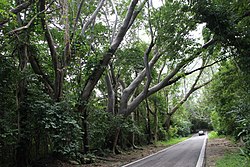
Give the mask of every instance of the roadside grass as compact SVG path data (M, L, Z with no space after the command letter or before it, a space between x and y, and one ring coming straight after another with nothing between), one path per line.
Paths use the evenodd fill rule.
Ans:
M170 146L176 144L185 140L191 137L182 137L180 138L171 138L170 140L162 141L158 141L155 143L157 147L158 146Z
M244 156L239 152L229 152L227 153L216 161L216 167L235 167L239 166L244 167L250 167L250 159L245 156ZM218 132L214 131L212 131L208 133L208 139L214 139L225 138L233 143L236 143L235 139L233 137L222 135L218 135Z
M235 167L239 166L244 167L250 167L250 160L245 157L241 155L239 154L241 153L228 153L226 154L216 162L216 167Z
M208 139L214 139L225 138L229 140L233 143L237 143L237 142L232 136L218 135L218 132L214 131L212 131L208 133Z
M226 137L223 135L218 135L218 132L214 131L212 131L208 133L208 139L222 138Z

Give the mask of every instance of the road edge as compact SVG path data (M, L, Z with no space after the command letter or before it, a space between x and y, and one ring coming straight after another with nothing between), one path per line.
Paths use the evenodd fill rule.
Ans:
M207 133L205 134L206 136L203 143L202 149L201 149L199 157L197 162L196 167L204 167L205 163L204 164L205 158L205 154L206 146L208 138Z
M183 141L168 147L153 154L151 154L143 158L137 160L129 163L122 166L120 167L126 167L133 164L141 161L155 155L165 151L175 146L185 142L191 139L192 137L189 138Z

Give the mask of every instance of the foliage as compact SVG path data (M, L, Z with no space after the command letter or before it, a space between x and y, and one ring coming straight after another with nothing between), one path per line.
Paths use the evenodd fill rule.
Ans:
M177 144L188 139L188 137L183 137L179 138L172 138L168 140L164 141L159 141L155 144L157 145L164 146L169 146Z
M80 141L81 143L83 133L79 125L78 114L73 113L70 105L68 105L72 103L65 101L58 103L53 103L47 95L40 91L35 89L31 88L35 92L30 92L29 103L29 108L30 112L29 119L32 123L27 131L30 132L29 136L34 139L37 144L46 144L48 151L57 155L63 155L66 157L76 158L77 154L80 150ZM40 97L36 97L35 94L40 94ZM41 151L42 154L44 150L36 150L37 152Z
M249 87L247 84L248 81L243 78L249 77L240 72L232 62L226 62L219 70L215 77L216 78L212 84L210 88L210 97L212 97L208 103L208 105L213 106L213 112L211 113L211 117L212 123L215 129L220 134L225 134L234 136L237 139L242 138L245 143L247 148L249 149L249 115L249 95L245 89Z
M179 110L179 112L174 115L172 119L174 127L178 130L177 131L176 135L178 135L178 137L183 137L188 136L191 132L191 123L189 119L189 114L187 110L186 111L185 107L180 107Z
M192 38L190 34L191 31L195 30L196 24L193 19L193 15L189 8L187 4L183 3L183 1L167 1L166 3L153 13L153 24L157 31L157 44L165 50L167 50L167 54L166 57L170 60L176 60L186 58L185 56L189 55L194 53L194 51L198 45Z
M222 138L226 136L222 135L219 135L217 131L212 131L208 133L208 137L209 139Z
M208 103L213 111L211 117L214 128L221 134L227 134L232 135L236 138L244 138L247 150L249 149L249 135L248 131L249 127L249 78L250 78L248 73L249 69L249 28L249 17L248 13L249 9L249 4L246 0L239 3L236 1L228 2L230 1L195 1L193 10L196 12L196 17L203 22L206 22L206 27L214 34L216 39L221 42L226 51L229 47L230 52L225 54L229 55L230 53L234 54L234 60L221 64L219 71L215 76L215 80L210 88L210 92L209 96L214 98L209 98L210 102Z
M119 129L120 127L123 138L126 139L133 133L135 134L133 135L143 136L142 131L142 129L135 124L132 120L128 118L126 119L119 115L115 116L112 114L102 110L96 110L95 112L91 112L89 116L89 122L92 122L89 126L90 136L90 146L92 150L99 150L101 151L106 149L110 149L112 148L113 140L114 137L118 127Z
M15 91L14 91L16 86L15 84L17 80L18 72L15 66L15 62L14 60L10 58L5 58L0 52L0 126L0 163L3 164L10 162L9 160L14 158L11 156L13 155L12 151L15 147L17 140L18 133L17 124L15 119L12 119L17 117L16 112L16 102Z

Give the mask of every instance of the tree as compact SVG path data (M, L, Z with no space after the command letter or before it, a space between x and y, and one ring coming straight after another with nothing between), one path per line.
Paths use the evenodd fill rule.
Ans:
M249 89L249 74L245 71L249 71L249 21L250 17L249 8L249 3L246 1L239 2L235 1L230 2L226 1L194 1L194 10L196 13L196 17L201 21L206 23L206 26L214 36L222 45L221 50L225 50L223 55L235 55L231 59L221 64L219 70L215 75L215 79L210 88L210 95L216 98L207 104L214 106L211 118L215 127L219 132L235 136L237 138L240 136L244 136L248 151L246 151L247 155L249 152L249 134L248 136L249 122L247 120L249 115L247 113L249 107L248 100L249 96L245 94Z
M128 31L133 24L137 16L141 11L146 1L140 3L136 0L132 0L130 3L126 3L128 10L124 9L120 9L121 14L122 22L115 21L114 26L102 21L102 17L107 15L109 11L111 16L114 10L117 16L116 6L119 2L107 1L103 0L99 2L95 1L89 3L82 1L78 2L78 8L66 0L63 0L58 2L41 0L42 1L29 1L22 3L20 1L14 2L10 2L17 6L10 10L10 4L4 1L5 11L1 11L4 16L0 21L2 30L1 36L6 42L6 39L20 39L19 37L32 34L28 40L23 41L24 45L19 47L25 49L20 56L20 71L22 72L32 68L35 78L33 78L38 86L37 89L41 88L45 92L54 100L52 106L61 105L62 102L67 100L65 94L74 92L74 100L70 101L75 105L75 109L82 113L84 117L83 121L84 135L84 152L88 151L87 114L86 107L91 93L105 71L111 59L123 40ZM24 84L27 82L31 83L31 80L22 80L20 82L20 93L19 103L26 105L26 94L29 85ZM28 108L20 109L20 114L24 114L20 122L23 131L30 131L26 128ZM17 155L24 155L29 152L27 144L22 145L25 154L19 151ZM69 81L75 78L77 78L77 82L80 86L71 85ZM112 35L100 38L100 34L104 34L108 30ZM26 158L18 158L26 162L19 164L24 166L28 163ZM113 11L103 9L104 6L112 6ZM15 15L17 15L17 24L9 24L11 21L16 19ZM24 74L23 78L27 78L28 74ZM25 15L25 20L20 16ZM112 42L107 42L106 37ZM83 10L88 7L91 10ZM73 28L69 26L73 23ZM83 26L80 21L84 22ZM71 86L69 90L65 90ZM82 70L83 66L86 69Z

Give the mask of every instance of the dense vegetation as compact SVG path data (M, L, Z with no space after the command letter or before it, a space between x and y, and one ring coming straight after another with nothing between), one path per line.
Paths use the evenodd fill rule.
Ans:
M245 143L244 154L250 156L250 87L250 59L249 54L250 32L250 5L247 0L237 1L216 0L192 1L179 0L175 1L163 1L159 7L154 6L155 1L139 0L126 1L102 0L98 1L68 0L0 0L0 143L0 164L4 166L17 166L24 167L37 163L39 159L51 156L65 160L72 159L82 163L87 163L92 160L86 156L103 155L108 152L117 153L126 148L137 148L137 146L181 136L185 136L199 129L208 129L212 127L222 134L231 135ZM196 34L200 28L204 29L198 38Z

